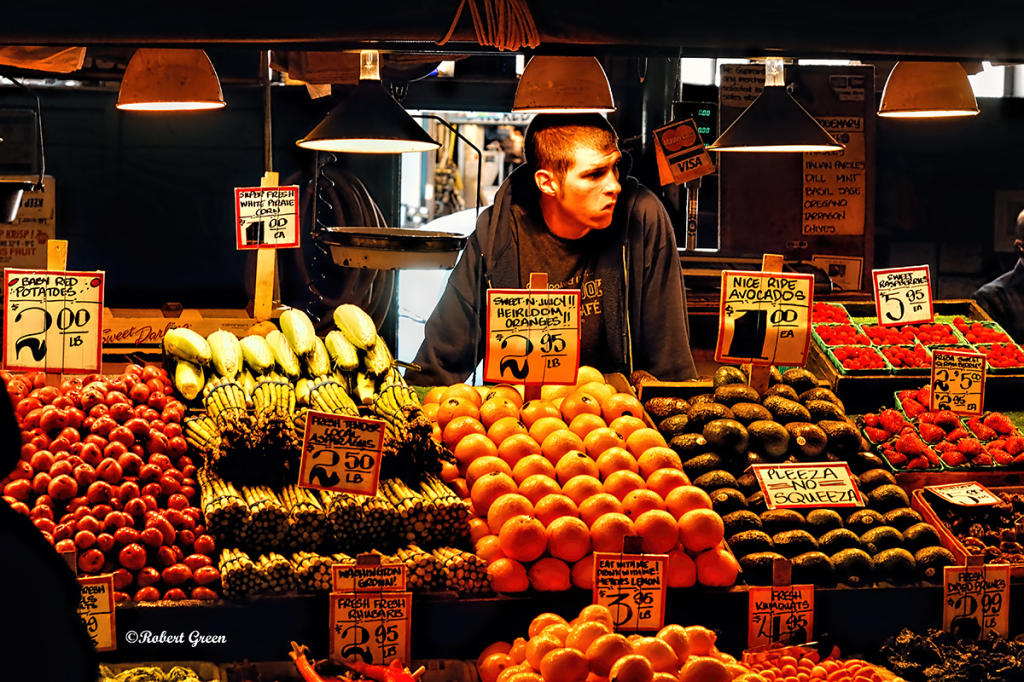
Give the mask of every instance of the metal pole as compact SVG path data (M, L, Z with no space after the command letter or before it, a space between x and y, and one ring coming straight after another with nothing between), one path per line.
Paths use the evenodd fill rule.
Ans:
M687 215L686 250L691 251L696 250L697 242L698 212L698 195L701 182L700 177L685 183L687 194Z
M260 50L260 78L263 89L263 127L265 172L273 172L272 126L271 83L269 60L269 51Z

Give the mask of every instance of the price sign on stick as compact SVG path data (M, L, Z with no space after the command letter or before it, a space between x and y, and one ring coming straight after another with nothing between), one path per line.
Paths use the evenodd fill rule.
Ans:
M116 637L113 578L112 574L78 578L80 589L80 599L77 612L85 624L90 640L97 651L116 650Z
M934 318L928 265L911 267L871 270L879 325L886 326L931 322Z
M988 565L948 566L944 568L943 589L943 630L964 636L973 636L976 632L981 639L987 639L994 633L1003 638L1008 636L1009 603L1010 593L1010 566L1006 564Z
M718 340L715 358L718 362L731 363L749 362L755 365L778 365L803 366L806 361L811 334L810 329L813 283L813 275L766 272L723 271Z
M88 373L98 371L101 364L101 342L104 272L50 271L37 271L5 269L5 309L3 322L4 344L3 365L5 369L19 371L39 370L58 373Z
M299 246L299 233L297 228L298 202L298 186L235 188L236 226L236 245L238 249L279 248L294 248Z
M385 426L383 421L320 412L308 410L303 442L298 485L305 487L370 496L375 496L377 492Z
M753 465L752 468L763 493L767 509L786 508L849 507L863 507L864 502L846 462L829 462L825 463L765 465Z
M749 588L748 631L748 649L769 644L793 644L807 642L813 639L814 585L789 585L788 586L754 587Z
M998 504L1002 501L984 486L974 481L925 486L926 490L930 491L944 500L955 505L967 507L990 506Z
M566 385L575 384L579 365L580 339L580 290L528 289L489 289L487 295L488 324L484 374L484 382Z
M936 350L933 354L931 381L931 410L949 410L958 414L981 415L983 410L986 370L986 358L982 353Z
M667 587L666 576L668 555L636 554L622 554L594 552L594 575L593 602L610 608L616 631L657 631L663 627Z
M410 625L412 600L410 592L395 592L361 593L352 592L348 593L332 593L330 605L330 655L332 659L357 659L369 664L386 665L396 659L405 662L410 660Z

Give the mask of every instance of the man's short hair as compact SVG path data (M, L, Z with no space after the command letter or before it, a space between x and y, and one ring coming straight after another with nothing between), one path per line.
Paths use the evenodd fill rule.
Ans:
M1024 209L1019 214L1016 221L1015 234L1015 239L1024 241Z
M613 127L602 115L594 113L575 114L539 114L534 117L527 128L524 144L524 152L527 164L535 171L540 169L549 170L561 181L565 175L575 162L575 152L578 147L585 146L602 151L617 149L618 137Z

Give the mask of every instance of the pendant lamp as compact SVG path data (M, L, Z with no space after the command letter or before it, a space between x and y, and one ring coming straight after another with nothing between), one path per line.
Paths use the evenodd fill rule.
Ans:
M564 113L605 112L615 111L614 101L607 77L599 61L593 57L535 56L528 63L517 87L512 111L528 113Z
M716 141L706 148L711 151L730 152L831 152L845 149L800 104L795 101L786 89L783 76L783 60L773 58L766 61L766 82L762 92Z
M117 104L118 109L136 111L180 111L214 109L224 107L225 103L218 78L213 66L205 52L200 49L139 48L133 55L123 77Z
M431 151L440 147L385 89L379 76L379 53L375 50L365 50L360 53L360 80L354 90L339 104L303 139L296 142L299 147L321 151L388 154Z
M878 115L887 117L922 118L952 117L977 115L980 111L966 71L958 62L898 62L890 73L884 88Z

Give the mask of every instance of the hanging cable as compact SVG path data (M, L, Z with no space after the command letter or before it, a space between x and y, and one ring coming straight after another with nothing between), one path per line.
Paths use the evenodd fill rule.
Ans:
M450 40L456 29L465 6L469 5L477 41L480 45L495 47L501 50L515 51L525 47L536 48L540 43L540 37L526 0L483 0L484 14L483 18L477 4L477 0L462 0L449 30L445 37L435 44L444 45Z

